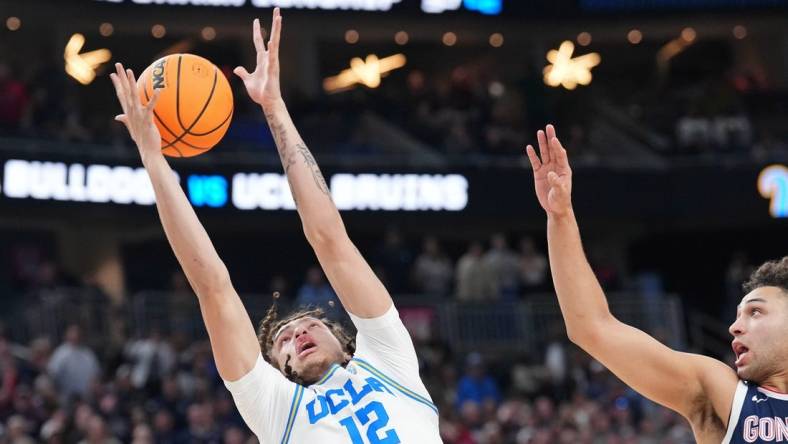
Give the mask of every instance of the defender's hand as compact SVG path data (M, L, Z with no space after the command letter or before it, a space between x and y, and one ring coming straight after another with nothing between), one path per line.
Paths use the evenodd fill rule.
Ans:
M243 66L236 67L233 72L242 79L250 98L266 110L281 99L281 95L279 79L279 61L278 56L282 17L279 8L275 8L273 13L271 33L267 49L264 43L260 27L259 19L255 19L253 23L253 40L256 51L256 66L254 71L250 74Z
M572 172L570 168L566 151L556 136L555 128L551 125L547 125L546 131L538 131L537 136L540 153L539 157L532 146L528 145L526 149L534 174L535 189L538 200L540 204L549 216L562 216L568 214L572 211L571 195L572 183Z
M141 156L153 153L161 153L161 139L159 131L153 121L153 111L160 95L160 90L155 90L153 96L147 105L142 105L134 75L131 69L124 69L122 63L115 63L116 71L110 75L118 97L123 113L116 116L115 120L122 122L126 127L131 137L138 146Z

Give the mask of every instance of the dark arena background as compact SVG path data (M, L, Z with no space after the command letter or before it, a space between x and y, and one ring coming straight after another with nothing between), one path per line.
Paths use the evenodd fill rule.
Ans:
M553 290L546 252L546 218L533 193L533 177L523 149L547 123L555 123L574 169L574 203L587 254L617 316L679 350L699 352L733 363L728 329L742 295L741 284L755 265L788 254L788 0L89 0L0 0L0 429L1 443L255 443L218 376L195 298L163 235L149 182L126 130L112 118L121 112L109 78L113 62L120 61L138 73L160 56L192 52L213 61L229 77L236 109L228 133L217 147L201 156L169 161L227 266L254 323L260 321L277 290L284 307L335 300L305 238L266 122L231 69L255 63L249 23L257 16L267 28L272 6L281 6L285 18L281 54L283 93L297 126L321 166L353 240L390 291L416 344L424 381L440 410L441 434L448 444L547 443L694 443L687 421L640 396L568 341ZM60 361L76 353L78 365L64 372ZM351 325L341 310L326 305L334 316Z

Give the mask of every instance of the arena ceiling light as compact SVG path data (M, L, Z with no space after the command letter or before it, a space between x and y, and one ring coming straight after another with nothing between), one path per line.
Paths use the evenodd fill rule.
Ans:
M377 88L381 82L381 78L389 72L402 67L406 65L406 57L402 54L397 54L380 59L375 54L369 54L365 60L358 57L354 58L350 61L350 68L342 71L339 75L326 78L323 83L324 90L330 93L341 92L357 84L362 84L370 88Z
M571 90L575 89L578 85L589 85L592 79L591 69L596 66L601 62L601 58L599 54L594 52L573 58L574 44L569 40L562 42L558 50L551 50L547 53L546 57L550 64L545 67L543 71L544 79L545 84L552 87L562 86L567 89Z
M67 44L64 51L65 67L66 73L84 85L90 84L94 79L96 75L96 69L102 64L111 59L111 52L107 49L99 49L80 54L80 51L84 45L85 39L82 34L77 33L72 35Z

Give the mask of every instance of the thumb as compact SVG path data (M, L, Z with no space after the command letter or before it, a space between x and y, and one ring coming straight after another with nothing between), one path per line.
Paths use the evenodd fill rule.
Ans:
M547 175L548 182L552 189L562 194L566 194L568 190L566 180L562 178L556 173L551 171Z
M243 67L239 66L233 70L233 73L237 75L240 78L245 81L250 77L250 73Z
M124 124L125 127L130 131L129 125L128 116L124 114L119 114L121 115L116 115L114 119L115 120Z

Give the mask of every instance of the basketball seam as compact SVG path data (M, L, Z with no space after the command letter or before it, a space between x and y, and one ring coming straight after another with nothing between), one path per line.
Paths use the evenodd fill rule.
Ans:
M175 147L174 143L181 142L191 148L197 150L205 151L210 149L212 147L199 147L191 144L178 138L174 131L169 128L159 116L155 110L153 113L155 118L162 126L166 130L174 137L177 138L172 142L166 142L169 144L160 148L163 150L171 146ZM150 97L146 88L144 88L145 96L147 101L149 101ZM180 153L180 151L176 146L176 150ZM162 136L162 140L167 141Z
M181 64L182 56L179 56L178 61L176 84L176 116L179 124L182 128L184 132L175 139L170 145L171 145L180 141L187 135L192 135L197 136L209 134L211 132L215 131L215 129L209 132L208 133L200 134L191 133L191 129L196 125L208 107L213 97L218 79L218 69L214 67L214 77L211 91L201 111L187 129L182 121L179 111L180 107L180 82ZM195 149L204 151L210 149L211 147L204 148L192 147ZM225 120L217 129L225 123L227 119ZM163 149L168 147L167 145Z
M182 153L178 147L174 145L170 146L171 145L167 145L168 148L172 148L178 153L179 157L184 157ZM169 142L163 137L161 137L161 141L168 144L171 142ZM162 151L166 149L167 148L161 148Z

